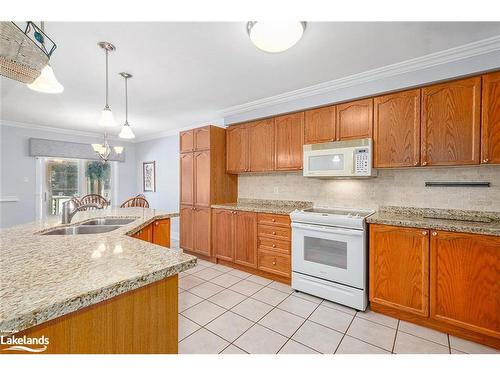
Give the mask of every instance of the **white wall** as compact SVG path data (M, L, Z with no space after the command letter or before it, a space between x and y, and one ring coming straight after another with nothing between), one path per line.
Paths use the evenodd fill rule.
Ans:
M156 192L146 192L144 193L152 208L178 212L179 208L179 134L170 136L142 142L135 144L136 148L136 164L137 184L136 189L139 193L143 191L142 178L142 163L148 161L156 161ZM178 238L178 219L174 219L172 222L171 234L173 238Z
M29 138L40 138L83 143L90 143L102 142L102 138L68 134L34 128L10 126L2 123L0 129L0 197L14 196L20 199L15 202L0 202L0 227L7 227L35 220L36 195L35 176L36 165L34 157L29 156ZM125 146L126 159L125 163L118 163L118 195L117 204L129 197L137 194L135 152L135 144L127 142L109 141L113 145L121 145Z

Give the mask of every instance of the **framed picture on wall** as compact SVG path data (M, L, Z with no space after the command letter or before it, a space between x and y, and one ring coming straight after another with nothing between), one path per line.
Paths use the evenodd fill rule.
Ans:
M148 162L143 162L143 191L146 192L155 192L156 190L155 161L150 161Z

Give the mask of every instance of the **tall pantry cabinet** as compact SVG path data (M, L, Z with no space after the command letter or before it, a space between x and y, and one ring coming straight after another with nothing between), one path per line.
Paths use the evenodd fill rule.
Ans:
M189 252L208 257L212 257L211 234L211 205L215 204L235 202L237 198L237 176L226 174L226 130L215 126L205 126L180 133L180 247Z

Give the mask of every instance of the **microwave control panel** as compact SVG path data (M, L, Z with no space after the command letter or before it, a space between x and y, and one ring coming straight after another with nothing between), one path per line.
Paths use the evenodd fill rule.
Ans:
M371 159L368 147L361 147L363 148L358 148L354 150L354 174L361 176L369 176L371 173Z

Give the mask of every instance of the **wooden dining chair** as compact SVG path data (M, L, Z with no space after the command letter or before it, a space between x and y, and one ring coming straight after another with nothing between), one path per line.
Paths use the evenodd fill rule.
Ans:
M141 194L137 194L136 197L138 197L146 199L146 196L144 194L140 193Z
M108 206L109 206L109 202L102 196L98 194L90 194L83 196L79 201L79 205L82 206L88 204L92 204L90 203L97 204L100 208L104 208ZM95 208L89 207L82 210L86 210L91 209L97 209Z
M122 208L133 207L138 207L149 208L149 204L147 200L146 199L142 197L137 196L128 199L124 202L122 203L120 207Z

